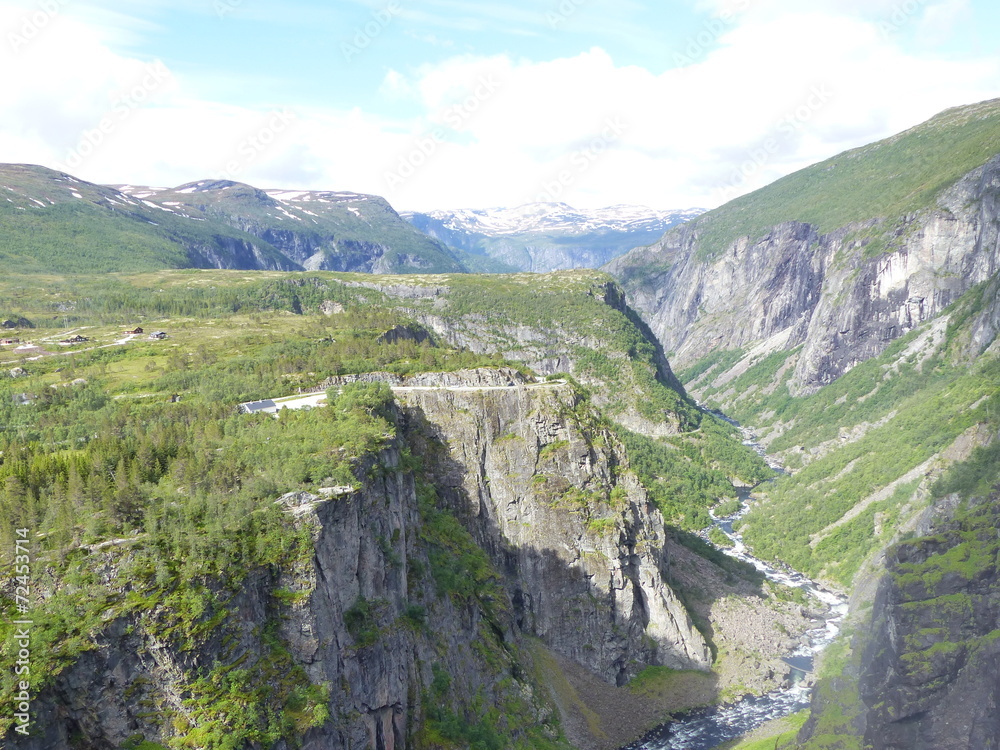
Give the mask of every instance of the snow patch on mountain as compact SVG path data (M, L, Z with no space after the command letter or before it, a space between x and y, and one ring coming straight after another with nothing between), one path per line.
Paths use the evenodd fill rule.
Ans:
M691 220L705 211L700 208L677 210L656 210L643 206L619 205L598 209L576 209L564 203L533 203L511 208L473 209L428 212L424 215L440 222L450 230L476 233L492 237L540 232L579 235L603 231L634 232L665 231L678 223ZM418 215L415 211L400 214L408 220Z
M461 250L491 257L523 271L547 271L571 268L598 267L633 248L656 241L671 228L699 216L705 209L657 210L642 206L617 205L599 209L577 209L564 203L533 203L511 208L444 210L423 213L409 212L400 215L423 232Z

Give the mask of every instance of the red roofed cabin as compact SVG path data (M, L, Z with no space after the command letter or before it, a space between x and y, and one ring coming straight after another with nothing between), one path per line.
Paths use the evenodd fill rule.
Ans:
M131 330L126 330L124 333L128 335L133 335L142 334L144 330L140 327L136 327L135 329Z

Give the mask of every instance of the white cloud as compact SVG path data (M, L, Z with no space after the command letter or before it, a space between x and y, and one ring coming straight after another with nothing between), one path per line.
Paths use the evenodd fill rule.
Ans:
M945 0L928 6L919 24L917 32L918 38L924 45L935 46L948 41L952 36L956 25L961 21L967 20L971 11L969 0Z
M659 207L710 206L835 153L907 128L947 107L997 96L1000 91L1000 66L996 57L961 61L908 53L880 29L878 13L863 18L836 10L844 3L821 2L807 12L799 5L780 13L780 0L747 0L748 5L697 63L660 73L620 64L598 47L571 57L543 61L464 55L411 71L389 71L381 89L386 101L399 98L422 115L394 120L364 112L295 108L290 112L260 111L197 98L197 83L167 74L127 113L117 105L148 77L148 62L111 51L106 33L78 19L59 15L16 51L7 36L22 24L24 9L0 4L0 65L19 74L0 78L0 161L30 161L54 166L66 162L109 117L113 125L71 170L86 180L172 185L221 173L259 186L357 190L385 195L399 209L420 209L517 204L544 196L584 207L636 202ZM714 9L741 4L742 0L710 0Z
M473 141L452 160L436 156L421 167L421 180L399 186L394 199L405 205L455 205L467 201L469 185L483 179L495 185L493 204L530 199L568 170L560 199L582 205L634 201L660 206L713 205L842 150L903 130L947 107L995 96L1000 88L1000 71L996 59L962 62L917 57L901 50L882 34L876 22L829 13L796 12L766 18L749 15L721 37L720 46L699 63L656 75L642 68L617 66L606 52L597 48L572 58L535 63L495 58L461 57L419 72L411 82L431 118L484 71L503 83L495 95L464 127ZM623 134L592 159L580 157L611 116L626 124ZM504 154L498 172L492 154Z

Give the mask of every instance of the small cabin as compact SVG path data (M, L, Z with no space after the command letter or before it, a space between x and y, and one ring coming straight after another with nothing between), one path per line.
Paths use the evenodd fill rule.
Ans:
M141 327L137 327L133 330L129 330L123 331L127 335L136 335L144 333Z
M81 335L76 335L60 342L64 344L74 344L87 342L89 340Z
M5 338L0 340L0 345L14 345L20 343L20 338Z
M151 340L162 340L167 338L167 334L162 331L155 331L157 332L150 333L148 337Z

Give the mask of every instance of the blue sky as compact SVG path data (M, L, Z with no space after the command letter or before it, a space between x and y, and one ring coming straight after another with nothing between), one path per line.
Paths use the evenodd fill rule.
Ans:
M216 175L267 187L355 190L385 195L399 210L517 205L536 200L560 200L583 208L634 202L664 208L716 205L808 164L909 127L945 108L1000 96L1000 9L985 0L738 0L550 0L470 3L453 0L364 0L269 2L262 0L155 0L129 5L71 0L0 0L0 65L19 74L0 80L0 161L42 163L97 182L172 185Z
M371 3L343 1L331 4L301 1L281 7L245 0L237 5L206 3L179 11L150 12L147 17L160 28L134 45L133 52L175 61L178 72L211 79L220 71L235 71L264 83L259 90L238 92L249 103L285 102L289 96L302 103L360 106L386 116L401 114L398 103L378 93L388 71L412 71L462 55L504 55L536 61L569 57L598 45L622 65L637 65L661 72L674 66L671 50L683 48L689 38L701 31L702 15L683 2L673 6L592 0L500 3L422 2ZM232 98L224 83L210 95ZM366 28L380 31L368 41ZM277 54L261 54L262 49L274 50Z

